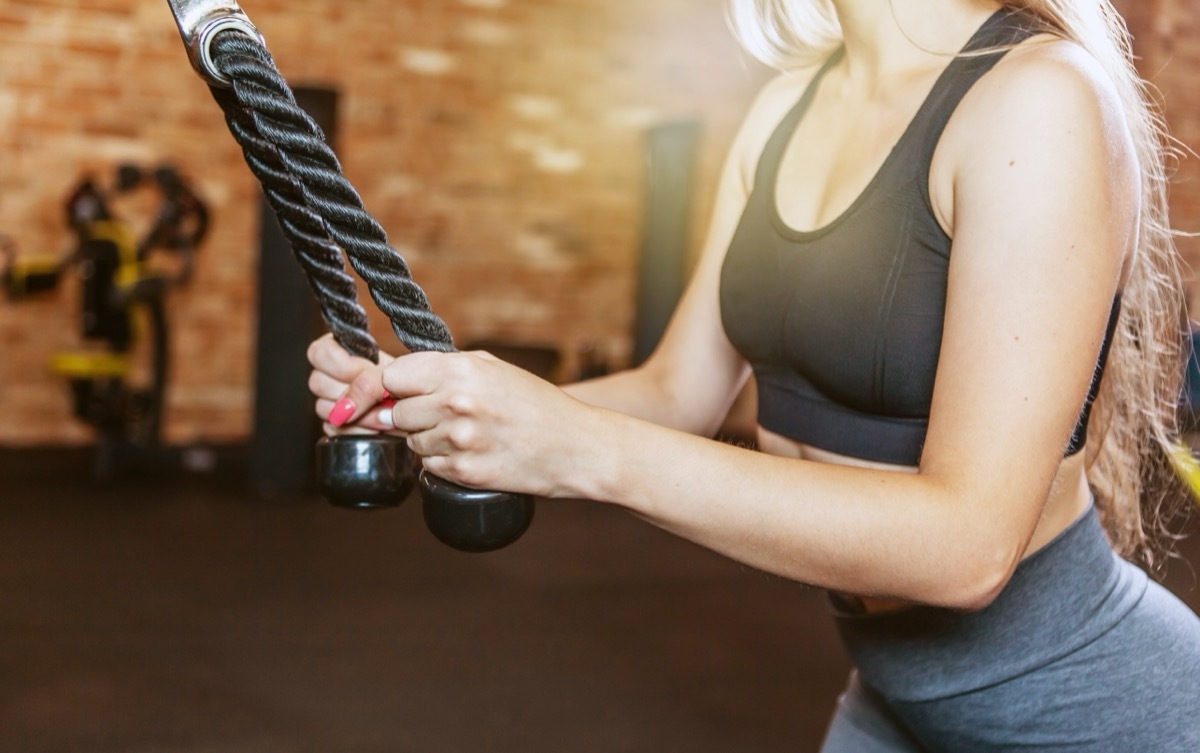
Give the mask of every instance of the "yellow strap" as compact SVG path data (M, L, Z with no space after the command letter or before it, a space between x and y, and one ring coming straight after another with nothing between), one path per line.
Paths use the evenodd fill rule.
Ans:
M1181 441L1177 441L1172 449L1170 460L1176 472L1191 492L1194 500L1200 503L1200 463L1191 449Z
M61 376L72 378L121 377L126 376L130 369L129 358L125 355L103 352L60 352L51 357L48 366L51 371Z
M115 275L115 283L119 286L130 286L140 278L140 265L137 259L137 249L127 227L122 223L111 221L95 221L88 226L88 234L90 238L98 240L107 240L113 243L118 249L119 265Z
M24 257L13 261L10 267L10 278L15 288L23 291L25 287L25 281L28 277L41 274L55 273L59 267L59 261L53 257L45 256L37 256L35 257Z

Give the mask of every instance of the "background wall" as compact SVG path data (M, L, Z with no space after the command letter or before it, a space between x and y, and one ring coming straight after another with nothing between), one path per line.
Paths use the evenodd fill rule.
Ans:
M292 84L334 86L342 98L338 149L349 176L461 343L482 339L555 345L571 357L589 347L616 365L628 357L632 339L634 278L644 174L643 133L651 125L687 116L703 122L693 246L701 237L715 176L738 119L767 73L739 51L724 26L723 0L245 0L243 6L263 32L280 67ZM60 203L83 172L92 171L106 181L116 163L176 163L211 204L215 223L190 290L173 298L174 377L169 398L169 440L242 440L251 428L258 191L203 84L189 68L165 2L158 0L0 0L0 233L14 237L24 252L66 252L69 242ZM56 296L15 305L0 301L0 444L82 443L90 434L70 418L65 387L43 369L50 353L76 345L75 291L67 285ZM1190 0L1122 0L1148 76L1160 87L1173 129L1184 144L1200 146L1200 4ZM1200 230L1200 187L1197 160L1182 162L1173 199L1176 225ZM134 197L117 208L127 217L145 216L150 196ZM384 322L376 320L376 333L386 348L394 341ZM1180 242L1189 259L1200 254L1195 240Z

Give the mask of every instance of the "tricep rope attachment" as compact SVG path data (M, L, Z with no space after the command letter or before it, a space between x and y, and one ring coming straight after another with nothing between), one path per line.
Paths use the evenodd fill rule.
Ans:
M342 251L357 274L365 280L374 302L388 317L398 338L410 351L454 351L450 330L430 309L425 293L413 282L406 262L388 243L386 232L366 211L359 195L345 178L338 161L316 123L296 103L292 91L275 66L261 35L238 5L227 0L168 0L194 68L209 85L250 168L261 184L319 302L323 316L338 342L353 354L377 361L378 349L368 332L365 312L356 301L354 280L344 271Z
M424 292L413 282L406 261L389 245L385 231L367 212L316 123L297 104L290 88L276 68L256 27L233 0L168 0L193 66L208 84L251 170L259 180L319 303L322 315L338 343L351 353L378 362L379 348L369 332L366 313L357 301L355 280L344 269L343 253L358 276L365 280L373 300L390 320L397 338L411 351L455 351L451 335L443 321L431 311ZM336 505L358 509L398 505L412 489L412 467L404 441L387 435L326 438L318 446L318 480L326 497ZM421 473L420 486L426 524L438 539L459 550L479 552L497 549L517 540L529 526L534 510L533 500L524 495L470 489Z

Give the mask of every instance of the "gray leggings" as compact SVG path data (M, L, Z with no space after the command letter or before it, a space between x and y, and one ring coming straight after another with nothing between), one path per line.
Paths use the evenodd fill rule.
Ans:
M838 628L858 669L840 700L821 752L825 753L934 753L938 751L1153 751L1157 753L1197 753L1200 749L1200 617L1141 571L1113 554L1092 509L1047 546L1022 562L1002 595L985 610L968 614L921 607L880 615L837 614Z

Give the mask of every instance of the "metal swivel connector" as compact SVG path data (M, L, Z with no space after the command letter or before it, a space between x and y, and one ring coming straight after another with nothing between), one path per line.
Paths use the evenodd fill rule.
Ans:
M209 85L224 88L231 87L231 81L220 73L214 62L211 47L216 34L227 31L236 31L261 44L265 44L261 34L237 3L230 0L167 0L175 19L193 67Z

